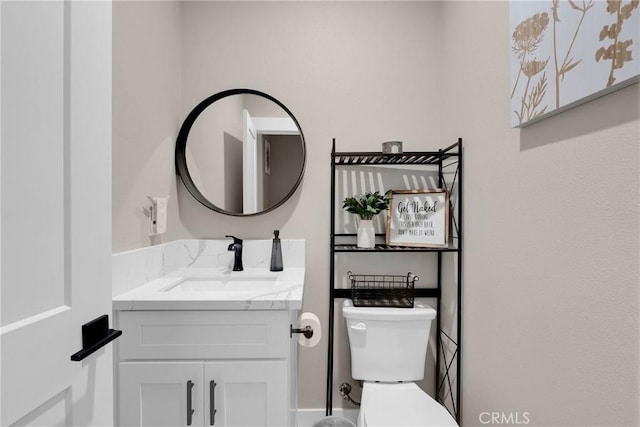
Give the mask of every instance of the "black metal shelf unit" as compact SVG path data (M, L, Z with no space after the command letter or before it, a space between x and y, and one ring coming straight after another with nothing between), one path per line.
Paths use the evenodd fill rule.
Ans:
M395 153L391 154L376 152L336 152L334 138L331 157L331 183L330 284L326 404L326 415L331 415L333 400L333 372L335 312L335 299L351 298L351 289L335 288L336 276L336 256L341 253L423 253L437 256L436 286L428 288L416 287L410 290L413 297L436 298L438 315L436 322L437 331L436 380L436 397L449 411L460 425L461 419L461 339L462 325L461 321L463 233L463 201L462 192L463 158L462 141L460 137L455 143L446 148L436 151ZM440 188L446 188L454 201L450 207L452 226L449 246L441 248L389 246L385 244L376 244L374 248L358 248L355 243L345 243L344 240L355 239L355 234L336 233L336 172L338 168L369 165L389 167L409 165L418 165L427 172L437 172L437 180ZM441 326L441 308L443 277L443 256L453 254L455 265L455 281L457 300L456 331L447 333Z

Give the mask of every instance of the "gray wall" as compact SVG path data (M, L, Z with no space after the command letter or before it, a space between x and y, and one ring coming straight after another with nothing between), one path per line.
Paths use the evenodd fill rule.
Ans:
M242 96L236 96L222 99L206 108L197 118L190 130L186 147L186 153L187 167L196 186L206 198L216 205L230 211L241 212L241 207L235 198L242 199L242 179L237 179L237 175L242 176L243 105ZM228 158L230 162L227 169L224 162ZM238 172L238 154L240 167ZM229 196L234 195L234 200ZM226 203L230 199L231 203Z
M521 130L509 128L510 108L508 2L446 2L441 9L441 37L451 48L441 49L442 77L442 134L445 141L461 134L466 140L465 216L466 236L464 275L464 418L467 425L480 425L478 418L483 411L529 412L530 426L635 426L639 425L638 361L639 197L639 84L634 85Z
M264 174L264 194L265 206L272 206L282 200L289 192L296 181L300 174L300 170L301 160L303 156L299 135L271 135L265 138L270 143L271 149L271 174Z
M180 3L167 1L136 2L114 1L113 6L113 246L114 252L148 246L153 243L174 240L185 234L177 209L176 178L173 159L176 139L180 124L184 120L181 96L181 37L182 27ZM171 196L168 207L169 226L166 235L149 238L149 221L144 210L150 205L146 196Z
M162 240L186 237L219 238L226 234L269 239L273 229L281 229L281 237L307 239L307 284L304 310L318 313L326 329L328 292L329 191L331 138L337 138L338 150L378 150L383 140L403 140L406 150L429 150L451 144L459 135L465 139L466 244L464 271L464 425L480 425L478 417L484 411L529 412L532 425L638 425L638 299L639 219L638 84L519 131L509 127L508 2L202 2L178 4L167 2L114 2L114 252L151 245L142 211L147 195L171 194L169 230ZM272 94L290 108L301 124L307 140L307 167L304 181L295 196L276 211L254 218L231 218L212 212L195 202L175 178L172 145L184 115L205 96L232 87L250 87ZM327 343L324 339L318 347L300 349L299 403L302 408L323 408ZM339 335L336 383L348 379L348 351L344 337ZM422 260L392 259L402 270ZM197 45L211 54L196 54ZM182 19L191 21L188 29L182 26Z

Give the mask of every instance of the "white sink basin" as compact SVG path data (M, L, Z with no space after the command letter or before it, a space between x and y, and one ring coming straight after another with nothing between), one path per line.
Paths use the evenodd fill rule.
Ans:
M300 267L290 267L281 272L272 272L265 268L247 268L240 272L229 272L211 268L186 268L177 270L167 275L151 281L133 290L118 296L113 301L115 310L244 310L301 309L305 275L305 269Z
M235 273L218 275L185 277L178 280L161 289L162 292L233 292L252 293L258 291L268 291L273 290L278 281L278 273L258 275L254 274L244 274L240 271Z

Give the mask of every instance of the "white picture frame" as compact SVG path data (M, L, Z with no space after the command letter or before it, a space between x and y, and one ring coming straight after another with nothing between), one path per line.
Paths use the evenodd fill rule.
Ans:
M391 194L391 200L387 217L386 242L387 246L426 247L440 248L449 246L449 224L450 220L449 209L449 195L447 189L419 189L417 190L393 190Z

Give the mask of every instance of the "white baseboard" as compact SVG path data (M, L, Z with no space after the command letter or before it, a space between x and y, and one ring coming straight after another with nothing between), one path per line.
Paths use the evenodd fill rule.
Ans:
M325 408L320 409L298 409L297 416L297 427L311 427L313 423L325 417ZM356 425L359 409L343 409L337 408L332 411L332 416L342 417L348 419Z

